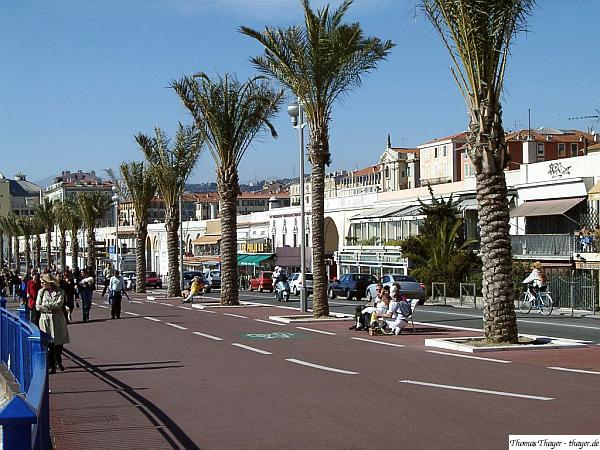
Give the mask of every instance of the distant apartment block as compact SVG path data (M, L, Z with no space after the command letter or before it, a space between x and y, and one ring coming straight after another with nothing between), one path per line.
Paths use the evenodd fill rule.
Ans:
M8 179L0 172L0 216L6 216L11 212L18 216L30 216L34 214L35 207L39 206L42 188L27 180L25 175L21 173L17 173L13 179Z
M420 173L420 186L440 184L461 181L464 168L461 164L463 156L464 147L467 141L465 132L433 140L417 146L419 151Z

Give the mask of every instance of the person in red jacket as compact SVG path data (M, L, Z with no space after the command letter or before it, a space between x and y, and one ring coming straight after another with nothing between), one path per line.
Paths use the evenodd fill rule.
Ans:
M38 292L41 288L41 279L39 273L35 273L32 279L30 279L27 285L27 305L30 315L30 321L38 327L40 314L36 309L36 303Z

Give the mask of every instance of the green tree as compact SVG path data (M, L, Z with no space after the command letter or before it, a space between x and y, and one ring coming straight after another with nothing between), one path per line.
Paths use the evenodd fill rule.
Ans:
M505 141L500 100L511 47L515 36L525 28L526 20L535 4L535 0L423 0L423 7L427 16L441 37L451 57L453 75L465 100L469 115L469 125L467 135L467 151L475 169L483 267L482 294L484 298L484 333L486 340L493 342L515 342L519 339L514 308L514 287L512 277L512 256L509 229L509 210L504 170L508 163L508 149Z
M55 220L55 224L58 228L59 232L59 261L58 265L62 271L66 266L66 234L69 229L70 223L70 217L71 209L66 202L58 202L54 204L53 212Z
M172 149L168 137L159 128L155 128L155 137L150 137L140 133L136 136L136 140L147 160L165 205L165 227L167 234L168 273L168 297L177 297L181 295L179 262L179 206L178 201L184 190L186 181L195 166L201 147L202 141L201 135L196 129L179 124Z
M96 270L96 258L94 242L95 242L95 229L98 225L98 223L104 216L106 212L112 205L111 195L103 191L90 191L88 192L78 192L75 197L75 203L80 214L81 218L86 230L86 240L87 252L85 265L95 274Z
M14 213L10 212L7 216L3 218L4 229L6 234L8 238L8 259L9 267L11 267L18 271L20 270L19 251L18 246L18 242L17 238L20 232L19 228L18 217ZM13 257L15 258L13 262Z
M328 284L325 262L324 202L325 170L332 160L329 145L329 127L333 105L338 99L360 85L364 74L375 70L379 62L386 58L394 45L391 41L383 41L374 37L366 37L359 23L343 23L344 17L352 3L352 0L344 0L339 8L330 12L329 5L315 12L311 8L309 0L303 0L304 18L303 27L297 26L281 29L268 27L262 32L241 26L241 32L257 40L265 49L264 55L251 59L259 71L277 80L299 98L306 112L307 121L310 129L308 147L309 160L312 166L312 237L314 282L313 287L313 313L316 318L329 315L329 305L327 299L327 288Z
M30 244L33 227L32 218L27 216L22 216L18 218L18 224L21 234L24 238L25 244L24 252L25 256L26 272L32 266L31 255L31 246Z
M64 203L65 208L63 212L65 216L65 225L69 231L71 238L72 267L78 267L79 255L79 247L78 234L83 225L83 223L77 204L73 201L69 200Z
M41 251L42 247L41 236L44 232L44 227L38 216L33 215L32 220L32 235L34 240L33 245L33 263L35 268L40 269L41 267Z
M6 231L5 230L5 217L1 216L0 217L0 265L4 265L4 239Z
M157 185L152 173L143 162L121 163L120 169L123 181L132 202L135 213L136 249L136 292L142 293L147 291L145 282L146 274L146 245L149 209L157 190Z
M52 256L52 249L51 245L52 237L52 231L55 224L55 218L53 206L54 202L48 199L44 199L43 202L38 205L35 210L35 214L42 225L46 234L46 243L47 265L48 269L50 267L53 261Z
M172 83L173 88L194 118L196 126L203 135L217 168L217 186L220 202L221 230L221 303L225 305L239 304L237 254L237 199L240 192L239 184L238 167L247 149L257 135L266 128L270 130L272 137L277 137L276 131L269 120L277 113L284 92L275 92L262 77L255 77L243 83L238 81L236 77L228 74L213 81L204 72L190 77L186 77Z

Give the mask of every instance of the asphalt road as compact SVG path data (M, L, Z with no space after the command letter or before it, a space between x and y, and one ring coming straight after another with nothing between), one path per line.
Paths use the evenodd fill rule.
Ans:
M123 319L110 321L108 308L95 295L90 323L80 323L80 310L76 311L76 322L70 325L71 343L67 347L67 371L51 376L51 412L58 448L305 449L382 449L391 448L440 449L507 448L509 434L598 434L600 427L597 404L600 397L600 345L574 349L498 352L475 357L424 347L424 338L471 335L470 331L419 325L416 333L376 337L348 330L349 322L294 324L279 324L268 317L295 313L284 306L197 309L169 300L150 301L135 295L136 303L124 303ZM470 323L477 317L441 316L423 307L418 319ZM242 299L269 302L269 295L242 293Z

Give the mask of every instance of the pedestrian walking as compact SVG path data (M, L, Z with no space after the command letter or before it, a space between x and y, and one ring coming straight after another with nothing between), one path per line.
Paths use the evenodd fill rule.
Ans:
M82 269L82 278L79 283L79 291L81 299L82 306L83 320L84 323L89 321L89 314L91 309L92 303L92 297L94 289L95 281L93 277L88 269Z
M120 319L121 312L122 292L124 288L124 282L123 278L118 270L114 270L114 275L110 278L109 283L109 301L111 305L111 319Z
M40 312L39 329L51 336L51 341L48 346L48 369L49 373L56 373L56 366L62 371L65 369L62 363L62 357L63 345L69 343L69 336L66 319L63 311L63 307L65 299L65 294L59 285L59 280L50 274L44 274L42 277L42 287L38 293L36 304L36 309Z
M101 296L101 298L103 298L107 291L109 287L110 280L113 274L113 269L111 264L110 263L106 263L106 265L103 271L103 290Z
M41 279L40 274L36 272L31 280L27 284L27 305L29 313L29 320L37 326L39 326L39 320L40 314L36 307L36 303L39 291L42 287Z

